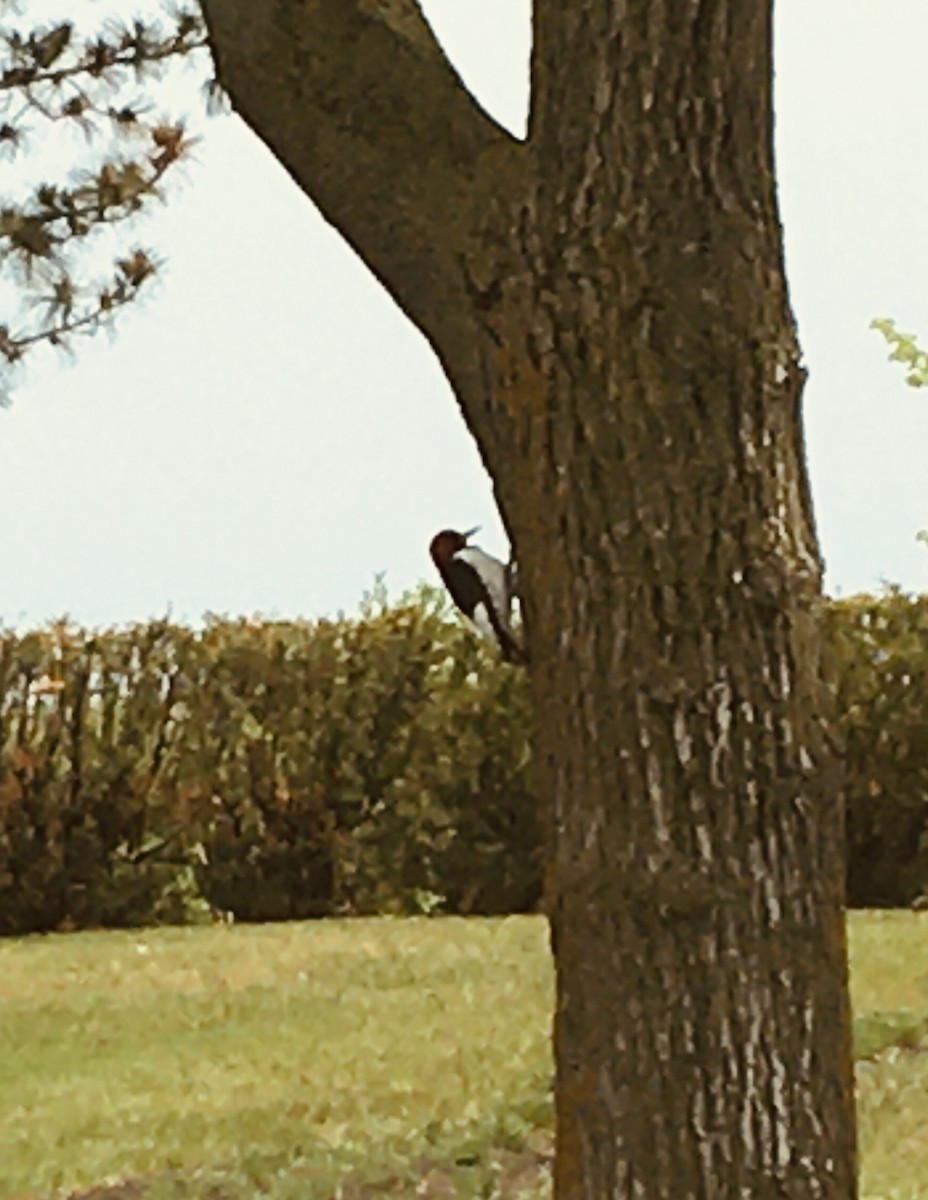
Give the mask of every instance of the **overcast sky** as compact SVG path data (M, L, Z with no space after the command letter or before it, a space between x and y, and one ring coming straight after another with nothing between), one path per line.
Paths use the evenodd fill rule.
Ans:
M204 122L204 139L179 188L137 235L168 258L164 279L147 303L121 322L116 337L83 342L73 363L33 356L10 411L0 412L0 620L28 626L65 613L84 623L123 622L165 613L195 622L205 611L305 615L351 611L380 571L394 593L432 576L426 544L437 528L483 523L486 548L506 551L489 484L434 356L418 334L265 150L235 117ZM928 583L928 555L914 535L928 524L928 395L908 390L868 321L889 314L928 341L928 156L924 153L928 70L928 1L912 0L777 0L777 161L791 291L810 377L806 407L813 487L830 591L845 594L891 581L922 591ZM527 104L528 0L426 0L424 6L457 66L487 108L519 133Z

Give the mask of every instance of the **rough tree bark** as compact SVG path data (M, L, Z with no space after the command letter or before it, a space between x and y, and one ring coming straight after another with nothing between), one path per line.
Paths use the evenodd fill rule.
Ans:
M539 793L554 815L548 897L557 975L557 1198L849 1199L855 1195L853 1108L842 904L843 830L817 655L820 564L808 496L800 420L802 373L786 291L772 169L771 0L535 0L531 120L526 143L509 137L475 104L443 56L414 0L203 0L219 74L236 108L373 270L438 353L490 472L520 566L536 710Z

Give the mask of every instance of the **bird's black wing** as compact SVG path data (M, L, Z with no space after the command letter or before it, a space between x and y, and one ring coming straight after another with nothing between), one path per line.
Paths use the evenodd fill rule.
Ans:
M468 563L456 557L452 557L445 566L443 573L446 585L453 601L466 616L472 619L478 605L483 604L489 609L493 607L487 587L475 569Z

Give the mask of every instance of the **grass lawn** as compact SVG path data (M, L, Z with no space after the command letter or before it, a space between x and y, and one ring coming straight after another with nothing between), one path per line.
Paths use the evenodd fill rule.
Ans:
M550 1139L548 1023L553 990L544 923L539 919L471 920L422 918L55 935L0 942L0 1200L41 1197L142 1176L152 1181L144 1200L240 1200L260 1194L271 1200L328 1200L347 1178L340 1196L537 1197L544 1195L544 1158ZM850 924L865 1200L927 1200L928 1187L928 913L853 914Z

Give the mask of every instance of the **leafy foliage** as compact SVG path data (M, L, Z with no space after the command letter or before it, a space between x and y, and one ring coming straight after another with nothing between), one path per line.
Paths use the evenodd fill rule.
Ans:
M283 920L343 913L504 913L537 909L542 893L542 821L533 795L529 746L530 702L524 672L501 662L447 612L443 598L428 588L390 603L378 587L354 619L295 622L210 618L200 633L164 621L96 634L60 624L39 633L0 636L0 932L197 919L212 909L249 921ZM928 599L894 593L833 602L825 629L845 748L849 832L848 883L852 906L909 905L928 889Z
M61 625L40 633L0 638L4 666L0 760L0 905L5 931L124 922L110 902L110 879L117 876L135 900L126 906L127 922L177 918L192 896L183 881L193 875L196 896L241 920L290 919L339 912L504 912L534 907L540 894L539 835L529 780L527 700L522 672L498 662L447 612L438 593L424 591L391 605L375 590L356 621L268 622L211 618L201 634L163 622L95 635Z
M898 331L894 320L887 318L876 318L870 325L881 333L891 348L890 361L901 361L906 367L906 381L911 387L919 388L928 384L928 353L920 348L914 335L902 333ZM916 536L917 540L928 545L928 530L922 530Z
M0 302L18 311L0 320L0 401L9 397L10 368L38 343L68 347L76 334L92 334L132 301L157 271L156 256L123 234L101 247L101 231L117 231L160 196L167 174L188 155L192 141L182 120L155 115L151 100L139 98L135 89L143 83L149 91L172 63L205 50L205 32L197 8L177 7L152 17L110 18L98 32L82 36L70 18L22 31L8 5L0 10L0 154L23 169L5 172L19 180L17 196L0 195ZM39 177L30 183L25 157L48 160L59 179ZM80 133L84 149L78 166L68 134ZM100 257L109 257L112 265L106 278L97 278Z
M928 890L928 596L912 597L893 589L880 597L862 595L831 603L827 616L826 643L831 656L845 756L848 836L848 890L851 904L867 907L910 904Z
M178 852L184 817L172 777L171 758L177 725L172 716L176 642L159 623L101 637L60 623L43 634L3 634L0 649L0 934L92 925L129 926L156 919L181 919L186 915L178 894Z
M914 335L898 331L895 321L889 318L875 318L870 326L880 332L891 349L889 357L891 361L902 362L906 370L906 382L913 387L922 387L928 385L928 353L920 348Z

